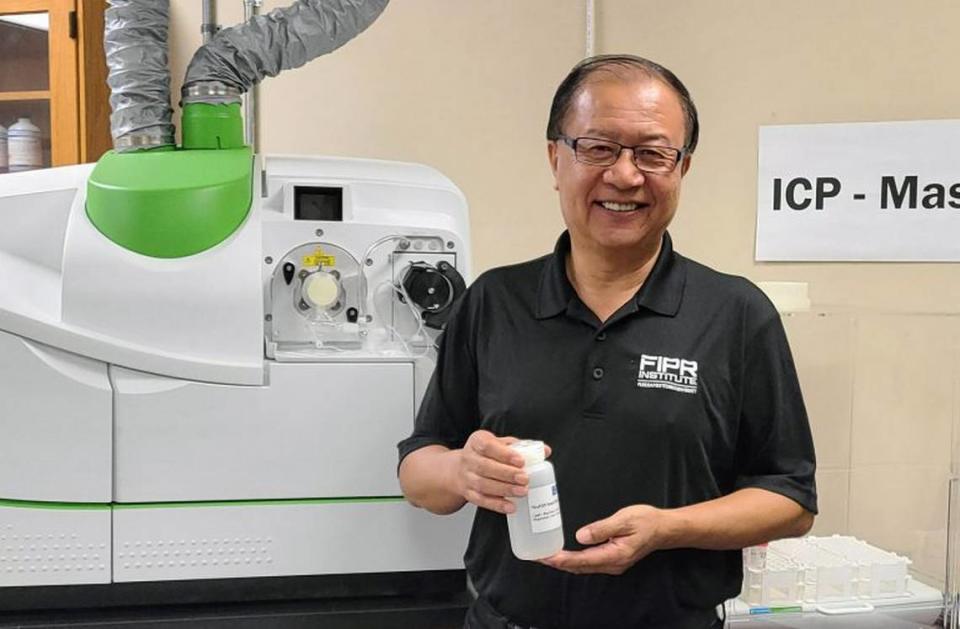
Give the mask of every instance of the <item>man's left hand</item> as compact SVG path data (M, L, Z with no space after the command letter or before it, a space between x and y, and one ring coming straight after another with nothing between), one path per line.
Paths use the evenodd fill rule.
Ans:
M662 532L663 514L661 510L648 505L634 505L620 510L611 517L588 524L577 531L576 536L577 541L590 547L580 551L562 551L540 561L546 565L575 574L599 574L620 575L648 554L658 549Z

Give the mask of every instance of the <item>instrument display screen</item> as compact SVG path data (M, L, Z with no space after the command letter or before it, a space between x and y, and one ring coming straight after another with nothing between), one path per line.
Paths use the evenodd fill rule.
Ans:
M343 221L343 189L330 187L295 186L294 191L294 220L331 221Z

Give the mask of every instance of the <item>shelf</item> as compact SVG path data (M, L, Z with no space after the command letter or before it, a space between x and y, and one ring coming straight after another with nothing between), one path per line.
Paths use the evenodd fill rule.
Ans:
M0 91L0 102L9 101L45 100L49 100L51 97L51 92L48 90L39 90L37 91Z

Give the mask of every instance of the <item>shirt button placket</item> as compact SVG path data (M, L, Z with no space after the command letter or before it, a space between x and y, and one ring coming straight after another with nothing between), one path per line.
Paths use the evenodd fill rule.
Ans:
M601 348L597 348L593 353L596 361L591 373L593 380L598 382L604 378L604 369L600 364L603 360L606 352ZM607 336L606 332L601 330L595 334L595 341L602 342L606 340Z
M605 331L593 331L591 345L585 357L587 369L587 393L585 403L585 412L593 420L606 418L608 378L606 378L606 370L608 359L607 344L602 342L608 337Z

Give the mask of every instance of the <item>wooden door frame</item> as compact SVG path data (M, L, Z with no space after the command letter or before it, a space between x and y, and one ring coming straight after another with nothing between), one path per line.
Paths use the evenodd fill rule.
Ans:
M79 75L82 79L79 84L79 162L84 163L95 162L108 150L112 148L110 120L109 88L107 84L107 69L104 48L105 15L107 0L79 0L77 7L79 38L79 54L78 61Z
M80 161L79 118L78 39L71 37L71 19L71 15L76 9L76 0L47 0L50 17L50 29L49 33L50 47L51 133L51 160L53 166L75 164ZM75 21L72 28L76 28Z

